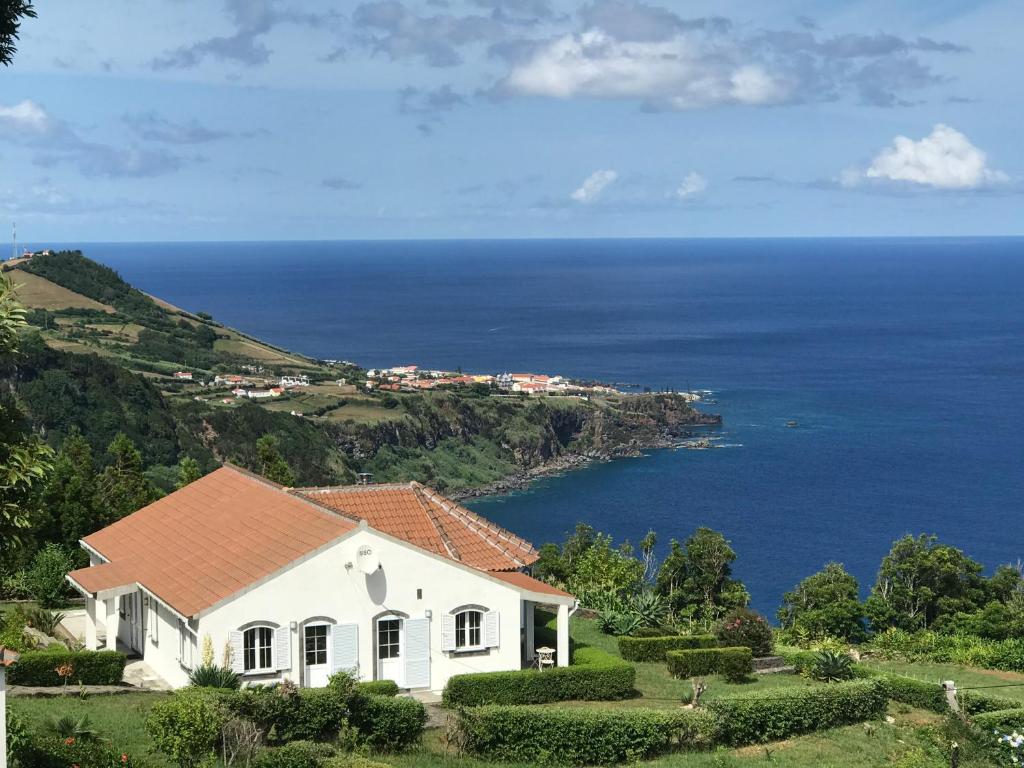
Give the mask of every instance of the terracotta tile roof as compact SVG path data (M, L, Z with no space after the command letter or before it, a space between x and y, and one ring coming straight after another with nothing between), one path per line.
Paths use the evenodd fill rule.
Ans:
M327 507L366 521L370 527L409 542L426 550L484 571L516 570L535 561L539 555L530 543L420 484L415 482L405 484L350 486L334 488L305 488L292 491Z
M184 616L192 616L277 571L292 562L352 530L358 523L283 491L282 487L233 467L224 467L87 537L84 541L110 563L74 571L68 576L90 593L137 582Z
M524 590L563 597L572 598L572 595L551 585L518 571L494 573L491 575L511 585Z

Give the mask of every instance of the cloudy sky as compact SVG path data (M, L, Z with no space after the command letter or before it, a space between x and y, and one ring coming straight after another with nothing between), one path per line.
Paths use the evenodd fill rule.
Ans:
M0 71L0 221L16 219L24 240L50 241L492 237L1024 234L1024 51L1018 42L1024 11L1020 0L777 0L773 2L585 0L108 0L98 3L39 2L39 19L26 21L15 64Z

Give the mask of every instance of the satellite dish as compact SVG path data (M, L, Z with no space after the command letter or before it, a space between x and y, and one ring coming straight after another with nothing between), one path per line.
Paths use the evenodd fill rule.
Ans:
M380 567L380 561L378 556L372 547L364 545L359 547L357 552L356 561L357 568L366 575L371 575L377 571Z

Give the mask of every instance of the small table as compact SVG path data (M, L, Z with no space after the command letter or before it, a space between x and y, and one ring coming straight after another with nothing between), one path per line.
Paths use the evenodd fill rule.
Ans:
M543 671L545 667L553 667L555 663L555 649L545 646L536 649L538 667L540 671Z

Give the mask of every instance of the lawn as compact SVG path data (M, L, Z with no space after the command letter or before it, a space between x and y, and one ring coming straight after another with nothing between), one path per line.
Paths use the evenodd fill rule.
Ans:
M927 662L903 662L866 659L864 663L886 671L931 682L953 680L960 690L981 689L992 689L985 692L1003 697L1019 699L1024 702L1024 674L1014 672L979 669L955 664L946 664Z
M170 767L172 763L159 754L148 756L151 744L144 726L145 718L154 704L169 694L159 693L131 693L114 695L93 695L84 700L73 694L63 697L9 697L8 706L10 710L23 718L30 730L44 730L48 722L65 715L77 718L87 716L100 737L109 740L113 748L125 750L131 755L146 756L146 764L161 768Z

